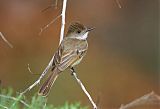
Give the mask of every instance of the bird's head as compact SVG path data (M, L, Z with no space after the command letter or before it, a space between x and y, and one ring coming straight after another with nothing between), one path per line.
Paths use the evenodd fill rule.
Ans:
M80 40L84 40L88 37L88 33L95 28L88 28L82 24L78 22L75 22L71 24L68 29L67 36L68 37L70 37L75 38Z

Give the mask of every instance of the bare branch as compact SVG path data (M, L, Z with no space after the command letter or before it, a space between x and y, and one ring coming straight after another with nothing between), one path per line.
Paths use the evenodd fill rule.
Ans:
M34 75L42 75L40 74L33 73L31 69L29 63L27 67L27 68L30 73Z
M34 74L31 70L29 65L28 63L28 67L27 67L29 72L32 74Z
M61 26L60 37L59 43L60 45L64 37L65 22L65 17L67 2L67 0L63 0L63 4L62 13L54 19L47 25L43 28L41 30L40 35L41 33L42 32L47 28L53 23L60 17L62 16ZM53 62L54 57L54 55L46 68L41 75L38 80L34 82L34 83L21 93L22 94L23 94L29 91L30 90L39 83L40 83L41 80L46 74L51 67ZM87 91L86 89L80 80L77 76L74 70L73 69L72 73L74 77L77 81L86 95L93 106L93 109L97 109L97 107L90 95ZM28 70L31 72L30 68L28 66Z
M61 15L62 15L61 27L60 38L59 44L62 42L64 35L65 21L65 14L66 10L67 0L63 0L63 6Z
M4 36L0 31L0 35L3 40L9 47L13 48L13 46Z
M22 92L20 93L23 94L24 94L29 91L38 84L39 84L41 80L46 74L51 67L53 62L54 56L53 56L49 63L42 73L40 77L39 76L38 80L35 81L35 82Z
M55 4L51 4L53 5L50 5L41 11L42 12L44 12L51 8L55 6Z
M153 92L150 93L145 95L137 99L136 99L133 101L125 105L121 105L120 109L128 109L132 107L138 106L146 104L156 104L160 105L160 96L157 95Z
M122 7L120 3L119 0L116 0L116 2L119 8L123 8Z
M22 95L29 91L38 84L39 84L41 80L46 74L51 67L53 62L54 56L53 54L52 58L49 63L45 69L42 73L40 77L37 79L39 80L37 80L31 85L21 93ZM67 0L64 0L63 2L63 6L61 15L60 14L58 18L56 17L57 20L60 16L62 16L62 23L61 32L59 44L60 44L63 39L64 33L65 18L65 14L66 8Z
M40 36L42 32L46 29L52 24L59 18L61 17L61 14L59 15L48 24L42 28L40 30L39 34Z
M88 98L91 103L93 107L93 109L97 109L97 107L89 93L87 91L85 87L82 83L80 79L78 77L74 69L72 68L71 70L72 74L77 81L78 83L81 87L81 88Z
M52 4L47 7L40 12L44 12L49 9L53 7L55 7L56 10L58 5L58 0L55 0L55 4Z

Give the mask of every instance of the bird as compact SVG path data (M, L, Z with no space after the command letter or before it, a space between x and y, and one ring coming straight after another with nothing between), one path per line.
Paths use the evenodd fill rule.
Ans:
M51 72L46 81L43 83L38 92L38 95L45 96L47 96L49 93L55 81L59 75L60 73L69 68L70 69L74 70L74 67L80 63L83 58L86 54L88 49L88 44L87 40L88 34L90 31L94 29L95 28L90 28L78 22L72 22L69 27L66 35L60 44L54 55L53 64L52 62Z

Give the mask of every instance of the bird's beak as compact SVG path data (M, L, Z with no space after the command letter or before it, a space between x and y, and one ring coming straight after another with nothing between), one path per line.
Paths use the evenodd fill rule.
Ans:
M95 27L91 27L93 28L87 28L87 32L91 31L95 29Z

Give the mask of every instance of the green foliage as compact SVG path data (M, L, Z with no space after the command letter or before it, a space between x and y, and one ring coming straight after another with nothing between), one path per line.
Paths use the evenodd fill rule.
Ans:
M14 96L14 94L12 88L7 88L9 89L0 89L0 109L88 109L87 107L83 107L79 104L81 103L75 102L77 103L69 104L67 101L63 106L55 107L52 105L47 104L47 99L44 97L38 96L37 94L32 97L31 101L27 101L24 96L19 94Z

